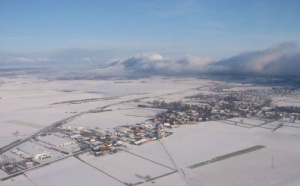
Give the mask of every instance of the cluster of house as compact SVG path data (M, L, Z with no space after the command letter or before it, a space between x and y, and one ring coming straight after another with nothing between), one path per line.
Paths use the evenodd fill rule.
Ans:
M154 117L154 122L163 124L164 127L168 127L173 128L183 124L191 124L196 122L200 122L204 120L206 121L210 119L206 117L206 115L201 112L199 112L195 107L184 111L172 110L174 111L169 110L169 111L157 114L155 118Z
M53 157L51 156L53 155L49 152L45 151L38 150L40 149L30 148L30 149L24 146L23 146L12 150L10 151L13 153L20 156L22 158L26 159L30 159L32 158L36 160L41 160L45 159Z
M175 102L167 103L163 101L157 101L149 102L144 105L138 105L141 107L150 107L167 109L167 111L157 114L154 118L138 124L122 126L116 127L112 129L86 129L82 127L78 127L73 129L69 127L65 128L61 127L56 129L58 131L34 137L34 141L47 149L58 151L65 154L71 154L76 152L89 151L96 156L115 153L125 147L124 142L135 145L139 145L171 135L170 129L185 124L191 124L203 121L214 120L227 119L240 116L245 117L252 117L267 118L292 122L296 120L300 120L300 107L286 108L282 108L274 107L270 98L275 95L285 95L290 92L293 96L298 96L293 91L282 89L254 90L232 91L224 90L220 87L212 90L213 94L199 94L188 97L189 101L185 103L180 102ZM5 163L3 167L9 174L19 169L25 169L34 166L45 159L51 158L53 154L42 148L37 148L33 145L31 146L22 145L10 151L24 160L15 163Z
M11 153L19 156L23 159L32 160L43 160L52 157L52 154L40 148L37 148L37 144L41 145L47 149L58 151L65 154L69 154L81 151L87 150L96 156L115 153L127 146L122 142L125 142L136 145L140 145L144 143L162 138L172 134L172 133L165 130L165 126L159 123L155 123L149 120L143 123L132 125L122 126L104 130L99 128L93 129L84 129L83 127L79 127L72 129L69 127L56 129L56 132L51 132L37 136L35 136L32 142L26 142L27 145L23 145L11 150Z
M247 90L242 90L236 91L224 90L220 88L214 89L210 91L215 92L211 94L200 94L188 97L192 101L197 104L206 104L208 110L211 110L209 119L226 119L239 116L244 117L253 117L278 120L280 119L286 121L295 121L300 116L299 109L296 113L288 109L284 110L284 109L279 110L272 102L272 97L277 96L284 96L295 97L299 98L300 95L296 92L292 90L287 90L283 88L279 88L256 90L251 89Z
M298 111L299 110L298 112L291 112L291 110L287 109L290 107L279 107L281 108L275 107L265 107L260 110L260 111L256 113L256 116L259 118L271 118L277 120L279 120L285 122L292 122L290 123L298 122L299 124L300 120L300 108L298 107L296 107Z
M136 145L141 145L141 144L155 140L166 137L172 134L172 133L165 129L164 125L162 123L154 122L150 120L149 120L145 122L144 123L126 126L118 127L115 128L116 133L119 139L125 142Z
M15 161L4 161L4 166L1 167L4 171L10 174L13 173L30 168L31 167L35 166L47 161L51 161L54 157L53 152L57 151L64 154L68 154L75 151L74 149L78 150L78 146L74 140L68 135L61 132L53 132L53 133L38 135L40 136L34 136L31 140L24 143L9 151L7 155L11 157Z
M42 149L30 144L30 142L28 142L12 150L9 152L15 155L14 157L16 158L9 158L13 160L14 161L4 161L4 165L0 167L7 173L10 174L18 172L18 171L27 169L40 164L40 162L39 161L50 158L52 157L52 153L43 149ZM20 157L18 158L15 157Z
M155 140L169 136L172 133L166 130L163 124L158 123L154 123L154 122L150 120L139 124L123 126L116 127L112 129L90 129L82 130L78 134L78 128L76 134L71 135L70 132L70 138L74 139L79 143L90 149L90 152L97 156L106 154L110 154L115 153L119 150L125 148L124 142L129 143L134 145L138 145ZM69 131L74 131L73 129Z

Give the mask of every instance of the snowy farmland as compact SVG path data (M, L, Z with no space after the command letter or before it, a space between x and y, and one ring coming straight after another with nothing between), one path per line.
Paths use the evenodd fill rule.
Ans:
M42 168L27 172L25 175L37 185L49 186L58 185L99 185L99 183L105 185L110 186L124 185L117 181L107 175L100 172L94 168L86 164L75 158L71 157L64 160L52 164Z
M130 184L130 183L135 184L145 181L147 175L150 179L169 174L174 172L174 170L165 166L147 159L124 151L125 152L120 152L112 155L106 156L99 158L92 156L86 156L84 155L79 157L85 162L88 163L121 181Z
M274 97L273 99L272 97L273 103L274 104L278 106L300 106L300 102L299 98L289 97Z
M97 127L103 129L117 127L117 126L130 125L141 123L147 120L152 118L158 113L163 111L164 110L154 109L143 109L133 108L135 109L130 109L114 110L105 112L93 113L85 115L81 117L66 124L66 126L70 126L72 128L81 127L94 129ZM122 105L116 105L117 108L118 106L122 109Z
M257 126L261 125L265 123L265 121L260 120L256 119L240 118L234 118L226 120L229 121L236 123L235 122L238 124L244 124L248 125Z
M106 107L115 111L114 112L102 114L102 113L87 115L73 121L72 125L77 126L81 125L94 127L100 123L100 127L113 127L117 125L131 124L141 122L155 115L159 111L155 110L140 110L137 112L134 110L123 111L119 109L136 108L137 104L131 105L125 101L143 98L143 101L151 101L154 99L169 99L173 96L180 100L186 96L195 93L195 88L208 85L212 80L203 80L188 78L181 80L174 78L166 78L156 77L144 79L122 80L113 79L103 80L46 80L29 77L10 77L12 78L1 77L0 98L0 125L2 129L0 133L1 142L0 147L5 145L18 139L22 139L26 137L40 129L53 123L81 112L85 112L91 109Z
M15 177L11 179L1 182L0 183L1 186L21 186L19 185L26 186L35 186L36 184L34 183L24 175L20 175L20 176Z
M299 154L291 152L266 147L266 148L253 152L218 162L203 166L193 169L189 169L188 172L192 185L212 185L216 186L231 185L248 186L252 185L254 186L275 185L279 186L284 185L294 186L300 184L299 176L300 166Z
M278 127L282 122L243 118L233 118L222 121L210 121L187 125L183 125L178 128L169 129L173 134L165 138L147 143L140 146L130 145L114 154L109 154L97 157L86 151L78 156L62 155L57 151L45 149L40 142L29 142L25 143L52 153L53 158L37 161L48 164L35 169L27 171L18 176L0 181L0 185L26 185L30 186L71 185L120 185L139 184L144 186L153 185L250 185L300 185L300 163L299 159L300 151L300 124L284 122L284 126ZM0 148L19 139L23 139L51 124L74 115L82 113L78 117L64 123L62 129L82 127L86 129L93 129L97 128L108 129L118 126L140 123L152 118L158 113L165 111L161 109L143 108L136 107L139 103L146 104L150 101L157 100L173 101L188 100L185 97L200 93L210 93L209 88L216 81L190 78L172 78L152 77L154 78L136 79L77 80L43 80L32 78L1 78L0 95ZM250 148L255 146L263 146L264 148L204 165L192 169L191 166L210 161L217 157L221 157ZM231 84L229 90L240 90L250 89L254 87ZM106 108L104 112L87 112L97 108ZM9 175L0 169L0 177L3 178ZM19 160L16 154L10 155ZM6 157L0 157L1 162Z

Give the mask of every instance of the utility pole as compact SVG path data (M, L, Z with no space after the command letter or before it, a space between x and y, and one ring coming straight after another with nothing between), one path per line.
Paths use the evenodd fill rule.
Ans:
M271 167L273 170L274 166L274 156L272 154L271 163Z

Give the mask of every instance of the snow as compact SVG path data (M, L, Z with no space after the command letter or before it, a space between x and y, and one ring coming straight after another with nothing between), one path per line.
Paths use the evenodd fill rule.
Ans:
M47 158L42 160L38 159L36 159L34 160L42 164L53 161L57 159L59 159L67 155L65 155L52 149L47 148L42 144L35 141L29 141L20 145L13 149L20 148L22 152L23 151L27 151L24 153L28 152L27 154L35 155L35 153L37 154L44 151L49 153L53 156L51 158ZM11 152L12 151L8 151L3 154L7 156L8 157L13 158L17 161L23 161L24 159L19 155L17 155ZM32 153L29 153L30 152Z
M298 128L300 128L300 123L289 123L285 122L285 125L288 126Z
M265 121L260 120L256 119L242 118L237 117L237 118L228 119L228 121L237 122L238 124L242 123L240 124L245 124L257 126L265 123Z
M169 156L165 150L162 146L159 141L152 141L141 146L129 145L127 145L127 150L132 153L140 156L151 160L164 165L171 168L174 168L174 165L173 165Z
M8 176L8 174L4 172L4 171L0 169L0 178L4 178L4 177ZM0 158L1 160L2 162L2 158Z
M144 122L145 121L154 117L157 113L161 112L161 110L155 109L128 109L124 110L116 110L103 112L87 114L82 116L81 117L66 124L66 126L70 126L72 128L82 127L87 128L96 128L96 127L104 129L107 128L111 128L124 125L131 125Z
M0 186L21 186L19 185L26 186L36 186L36 184L31 181L26 177L24 175L20 175L20 176L15 177L1 182L0 180Z
M300 105L300 103L299 98L289 97L273 97L272 100L273 100L273 104L279 106L294 106L299 107Z
M275 121L262 125L262 127L270 129L274 129L278 127L281 123L284 123L279 121L278 121Z
M75 158L71 157L62 161L51 164L42 168L27 172L26 174L29 179L33 181L37 185L42 186L65 185L79 186L86 185L98 185L100 184L108 186L112 186L123 185L117 181L101 172L94 168L86 164Z
M153 180L153 181L146 182L140 185L143 186L162 186L166 185L179 186L188 186L188 185L182 178L179 173L173 173L175 174L168 175L168 176Z
M17 137L13 136L4 136L0 137L0 148L9 144L19 139L25 138L29 136L26 135L25 136L21 136Z
M247 186L254 185L256 186L275 185L279 186L284 185L299 185L300 183L299 175L300 167L300 163L299 154L275 149L266 147L266 148L231 158L218 162L203 166L193 169L189 169L188 174L193 185L212 185L216 186L231 185Z
M212 157L218 156L242 149L246 146L247 148L247 141L260 135L260 133L265 131L251 132L250 129L243 128L217 122L205 122L195 125L190 125L182 126L173 130L174 134L168 137L161 140L164 145L169 152L180 167L185 167L204 161L208 160Z
M123 182L130 183L137 183L145 181L144 176L148 175L152 178L173 172L174 170L171 169L143 158L134 155L127 152L118 152L118 153L110 155L97 157L84 155L81 155L80 158L84 161L90 164L115 177Z
M276 130L276 133L278 133L285 136L293 139L294 138L299 138L300 136L300 128L297 128L288 126L285 126L281 127L282 128Z
M174 169L181 170L185 173L187 179L194 185L299 185L300 150L299 145L300 137L299 124L287 123L282 127L272 132L272 130L278 126L279 122L266 123L257 119L241 118L236 118L219 122L213 121L181 126L172 130L173 134L166 138L139 146L128 145L128 152L122 151L115 154L96 157L85 154L80 156L82 161L73 157L61 160L27 172L23 175L1 182L0 185L36 185L40 186L55 185L124 185L124 183L137 183L145 181L144 177L148 175L152 178L158 178L140 185L188 185L184 180L180 171L173 173ZM163 110L137 108L137 104L155 100L176 101L183 100L187 96L207 91L208 86L215 81L189 78L172 78L152 77L154 78L140 79L78 80L48 81L31 78L1 78L3 82L0 87L0 147L18 139L24 138L42 128L76 113L106 106L113 111L85 114L66 124L74 128L81 126L88 128L112 128L116 126L139 123L151 118ZM189 166L209 160L213 158L248 148L262 144L266 148L193 169L187 168ZM284 98L276 104L288 104L299 101L294 98ZM59 152L52 152L55 157L41 162L43 163L60 158ZM253 89L252 86L240 86L229 90L236 90ZM84 100L78 104L62 103L75 100ZM271 168L271 161L274 155L274 169ZM127 101L140 98L140 102ZM32 142L36 145L42 145L42 143ZM238 85L231 85L232 88ZM196 89L202 87L200 91ZM233 125L237 121L237 126ZM0 177L4 174L0 172ZM243 119L243 123L239 122Z
M157 77L142 79L134 79L130 80L126 79L90 80L44 80L31 77L27 78L18 77L10 78L1 77L0 102L0 127L4 129L0 131L0 137L13 137L12 133L19 131L19 136L32 134L39 129L79 112L84 112L88 110L110 105L113 110L124 108L124 104L118 103L143 97L143 101L158 99L165 99L169 101L185 98L185 96L197 93L196 88L207 85L213 81L209 80L203 80L191 78L182 79ZM129 113L126 115L136 115L142 117L126 116L122 111L113 113L104 113L108 116L102 116L100 113L87 116L81 121L91 123L93 126L98 125L98 119L103 120L103 127L111 127L113 122L115 125L141 122L153 115L155 115L156 111L141 111L135 112L133 109L134 113ZM79 104L61 103L74 100L86 100ZM125 108L135 108L138 103L130 105L126 105ZM95 101L87 100L95 98L100 99ZM79 124L76 120L75 125ZM115 114L121 114L117 117Z
M169 137L161 140L177 164L185 173L193 185L284 185L300 184L299 173L299 162L300 149L298 143L300 139L300 129L295 129L285 126L273 132L260 128L253 128L249 129L231 125L214 122L205 122L200 124L191 126L183 126L174 130L174 134ZM248 148L257 145L266 145L265 149L253 152L193 169L187 168L189 166L212 159L213 158ZM270 162L273 154L278 162L278 167L274 174L270 171ZM274 183L268 181L274 179ZM288 179L291 175L291 180Z

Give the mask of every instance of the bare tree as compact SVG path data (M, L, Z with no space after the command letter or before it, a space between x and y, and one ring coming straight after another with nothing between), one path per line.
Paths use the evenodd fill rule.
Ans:
M11 133L15 136L18 136L19 135L19 131L18 131Z
M150 181L151 177L150 175L146 175L144 178L146 182Z

